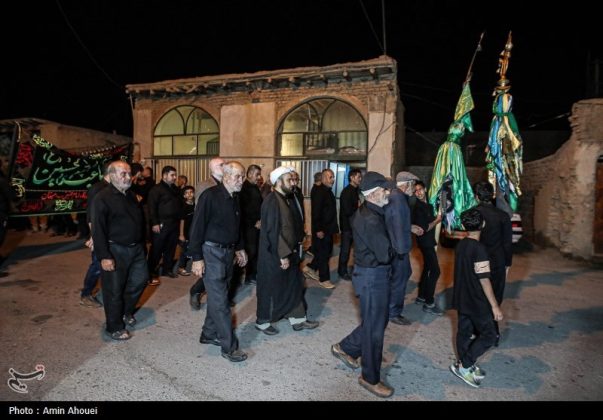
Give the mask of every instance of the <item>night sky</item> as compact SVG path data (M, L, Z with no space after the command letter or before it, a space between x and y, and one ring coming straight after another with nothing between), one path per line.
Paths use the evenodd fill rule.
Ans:
M1 24L2 59L2 82L0 86L0 118L34 117L131 136L132 122L130 104L125 93L125 85L199 76L239 73L304 66L318 66L373 58L382 54L381 1L367 0L330 1L326 0L272 1L150 1L68 0L22 1L5 4ZM603 59L603 35L596 33L602 22L585 2L575 1L564 7L536 6L526 1L497 2L409 1L386 0L387 53L398 61L398 78L402 100L406 108L406 124L416 130L446 130L451 120L467 69L481 31L486 30L482 52L477 56L472 84L476 108L472 115L476 129L487 130L491 116L492 91L497 79L496 71L499 53L503 49L508 31L513 30L514 47L507 77L511 80L515 112L521 129L568 129L567 118L548 120L570 111L573 102L587 97L587 57ZM483 9L479 4L499 7L497 12Z

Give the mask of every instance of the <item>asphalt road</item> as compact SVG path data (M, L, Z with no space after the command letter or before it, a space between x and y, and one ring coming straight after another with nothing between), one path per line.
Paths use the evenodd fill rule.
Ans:
M241 348L249 354L247 362L231 363L220 356L220 348L197 342L205 313L205 303L198 313L188 306L188 293L193 277L163 278L161 286L146 288L132 340L117 343L103 335L104 311L79 305L79 291L91 256L81 241L39 233L11 232L2 251L11 253L2 268L9 273L0 278L0 401L126 400L261 401L373 401L378 399L357 384L359 371L352 371L331 355L330 347L357 326L359 314L351 283L335 278L336 290L321 289L315 281L307 280L308 316L321 322L317 329L294 332L285 320L279 323L280 334L268 337L254 329L256 302L254 286L241 286L234 311ZM487 375L480 389L470 388L448 370L455 357L453 348L457 312L448 309L441 318L425 313L414 301L421 264L420 253L412 252L413 275L408 287L404 314L414 322L409 326L388 325L386 332L382 378L396 389L391 400L495 401L574 400L603 400L603 271L585 263L568 260L553 249L538 249L515 256L507 285L501 345L485 354L480 363ZM452 280L453 250L441 248L439 254L442 271L437 291L439 304L448 307ZM45 377L21 381L27 392L17 393L9 385L9 368L20 373L35 373L39 364L44 365Z

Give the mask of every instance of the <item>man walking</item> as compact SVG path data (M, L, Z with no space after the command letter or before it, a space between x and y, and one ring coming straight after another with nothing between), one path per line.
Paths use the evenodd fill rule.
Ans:
M292 182L293 168L280 166L271 172L270 179L275 191L268 195L262 206L261 216L262 226L260 233L259 255L262 263L259 267L257 289L257 313L256 328L268 335L275 335L280 331L270 324L286 317L295 331L317 328L319 322L307 320L304 298L304 285L303 276L299 268L302 241L304 237L303 222L297 199L293 193L293 186Z
M192 272L202 278L207 291L207 313L200 338L200 343L217 345L222 348L221 356L232 362L241 362L247 359L247 354L238 349L238 341L232 329L232 318L228 298L228 288L232 278L234 257L239 266L243 267L248 262L240 232L241 214L238 198L235 194L241 190L246 169L238 162L230 162L223 165L223 175L222 183L210 188L201 195L196 207L190 234L189 253L193 259Z
M350 220L358 208L360 203L359 191L358 191L362 176L361 170L356 168L351 170L348 175L349 184L342 190L340 197L340 203L339 224L341 231L341 237L339 259L338 270L339 278L346 280L352 280L351 276L348 270L348 264L351 247L353 241Z
M144 221L142 209L133 192L129 191L131 184L130 166L121 160L110 164L108 171L111 184L98 193L95 199L92 220L92 233L95 252L101 263L103 296L106 319L106 331L113 340L128 340L131 336L125 325L133 327L136 323L134 316L137 303L144 289L148 279L148 271L143 247L144 235Z
M389 199L389 203L385 208L385 218L392 245L396 254L392 262L392 272L390 309L389 314L390 322L399 325L411 325L410 321L402 315L407 284L412 272L409 253L412 247L411 231L419 235L423 235L423 230L417 227L411 228L411 217L408 199L414 192L414 183L419 178L410 172L402 171L396 175L396 188L392 190Z
M355 246L354 253L354 271L353 284L355 292L360 300L361 324L339 343L332 346L331 353L349 367L356 370L360 365L357 358L361 357L362 373L358 380L360 385L378 397L386 398L391 396L395 390L380 380L384 335L389 316L390 280L391 263L393 252L385 224L383 207L388 203L389 193L386 189L388 182L382 175L375 172L368 172L359 186L366 200L355 214L351 222Z

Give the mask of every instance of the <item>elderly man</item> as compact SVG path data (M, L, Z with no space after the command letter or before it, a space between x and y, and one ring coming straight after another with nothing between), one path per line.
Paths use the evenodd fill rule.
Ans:
M221 183L223 176L223 167L225 160L219 156L210 160L209 164L210 176L197 186L195 191L195 203L196 205L202 193L208 189ZM201 306L201 297L206 292L203 278L199 277L190 290L190 297L189 302L192 309L196 310L200 310Z
M217 157L210 160L209 164L210 176L202 182L196 186L195 203L197 203L202 193L206 190L211 187L219 184L222 182L223 174L223 166L225 161L222 157Z
M391 322L398 325L411 325L410 321L402 315L407 284L412 272L409 253L412 247L411 231L419 236L423 234L423 229L411 225L411 215L408 202L408 198L414 194L414 183L420 178L409 172L401 171L396 176L396 188L392 190L389 199L389 203L385 208L385 219L392 245L396 254L392 262L391 283L391 293L389 317Z
M349 367L355 369L359 367L358 357L361 357L362 374L359 378L359 384L378 397L387 398L393 394L393 388L380 381L380 375L385 328L388 322L391 262L393 253L385 223L383 207L388 203L388 182L381 174L374 172L367 172L360 185L360 189L365 197L365 201L354 215L351 222L355 246L354 253L354 269L353 284L355 292L360 300L361 323L353 332L331 348L332 354Z
M106 331L113 340L128 340L131 336L125 325L133 326L137 323L133 315L136 309L136 305L145 287L148 277L148 272L143 248L144 234L144 221L142 209L133 192L129 191L131 184L130 166L126 162L118 161L110 164L108 170L110 184L96 195L92 217L92 235L96 256L101 261L103 298L106 321Z
M262 206L261 212L262 228L260 232L259 257L262 262L258 270L257 297L257 313L256 328L268 335L273 335L279 332L271 323L286 317L295 331L316 328L320 323L306 319L306 305L303 298L304 286L303 276L299 269L301 246L304 236L304 229L301 211L293 191L293 167L279 167L271 172L270 179L275 191L268 195Z
M224 163L222 183L210 188L202 194L196 207L190 233L189 252L193 259L192 271L203 279L207 292L207 313L200 338L200 343L221 346L222 356L232 362L241 362L247 359L247 354L238 349L238 341L232 329L232 318L228 300L228 289L233 273L233 260L236 255L236 263L243 268L247 262L243 239L240 233L241 213L237 193L241 190L245 174L245 168L238 162Z

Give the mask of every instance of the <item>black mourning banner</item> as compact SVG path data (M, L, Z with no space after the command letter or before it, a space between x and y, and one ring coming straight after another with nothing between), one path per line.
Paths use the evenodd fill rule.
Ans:
M130 161L131 145L129 144L106 148L102 151L87 155L74 154L58 148L35 134L30 141L23 141L19 143L14 163L12 168L10 181L17 198L12 216L50 215L55 214L85 212L87 207L87 191L89 187L101 179L103 166L107 162L118 160Z

